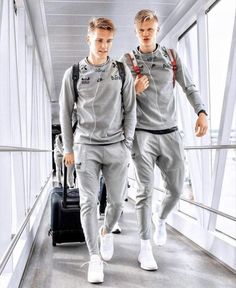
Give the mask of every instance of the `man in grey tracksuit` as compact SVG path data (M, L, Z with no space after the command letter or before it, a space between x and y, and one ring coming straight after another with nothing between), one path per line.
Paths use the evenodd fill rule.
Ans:
M79 96L77 103L77 116L78 122L73 141L71 119L74 103L74 99L72 75L72 67L66 71L63 79L60 97L60 119L64 144L65 158L66 164L75 163L76 170L79 184L81 213L82 224L90 256L88 275L88 281L94 283L103 282L103 263L100 259L97 240L98 233L97 206L100 172L102 172L107 187L107 206L104 224L99 231L100 243L100 252L103 259L107 261L111 259L113 252L113 246L112 229L121 214L124 196L127 186L127 170L136 122L136 105L135 94L132 76L128 67L124 64L125 78L123 85L116 61L109 58L108 54L111 48L115 30L114 26L111 20L104 18L96 18L89 23L87 41L90 48L89 56L79 62L80 75L77 86Z
M131 55L125 54L121 60L129 65L135 80L135 85L137 104L137 123L132 155L135 166L136 177L138 184L138 190L136 200L136 205L137 217L141 241L141 249L138 259L142 269L149 270L155 270L158 268L155 260L153 256L150 242L151 232L151 219L152 215L151 206L155 164L159 167L166 185L166 194L161 206L158 217L155 221L155 232L153 236L154 242L158 245L163 245L166 241L166 236L165 221L168 215L178 200L183 189L184 177L184 152L181 137L177 127L176 110L176 105L173 90L173 85L176 80L181 86L198 117L196 124L196 136L203 136L207 130L206 109L199 96L199 93L192 81L189 73L176 52L174 50L174 58L171 59L166 48L161 46L156 43L156 35L159 30L157 17L153 11L149 10L141 10L136 14L135 21L135 25L136 35L139 41L139 47ZM173 72L173 59L176 59L176 76Z
M62 175L62 171L64 170L63 159L63 155L64 153L63 148L62 135L60 134L58 135L56 135L54 146L54 160L56 168L56 179L57 183L61 186L62 185L61 181ZM68 169L67 176L67 183L70 189L74 187L74 165L69 165L67 169Z

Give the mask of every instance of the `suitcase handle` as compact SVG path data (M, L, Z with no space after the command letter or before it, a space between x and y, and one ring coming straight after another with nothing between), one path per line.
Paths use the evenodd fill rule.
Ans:
M66 207L67 201L67 168L64 162L64 183L63 187L64 185L63 190L63 201L62 203L63 207Z
M63 192L62 201L62 205L64 208L71 207L76 207L74 206L78 207L79 206L79 202L78 201L78 205L72 204L67 202L69 201L67 201L68 195L67 180L67 168L65 164L64 165L64 177Z

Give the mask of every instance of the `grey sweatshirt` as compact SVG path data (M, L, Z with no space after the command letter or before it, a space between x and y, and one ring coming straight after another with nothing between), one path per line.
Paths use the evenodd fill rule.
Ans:
M170 60L166 52L165 46L161 48L159 44L157 48L154 52L146 54L141 53L138 49L134 51L134 54L141 71L142 75L147 75L149 82L149 87L144 92L137 96L137 128L147 130L161 130L170 128L177 125L176 110L176 103L174 95L173 82L173 72ZM176 81L179 83L196 113L197 113L201 110L207 110L201 99L199 93L194 84L186 68L176 52L175 52L177 64ZM122 56L121 61L128 64L130 68L134 78L137 78L127 54Z
M59 136L61 135L57 135L55 139L54 149L54 153L60 154L63 155L63 143L61 141Z
M124 140L132 142L136 123L136 106L135 93L132 76L128 67L125 64L125 81L123 87L123 93L121 94L122 83L116 63L109 58L105 64L98 66L90 65L86 58L79 62L80 68L80 75L77 86L79 96L77 103L77 116L78 122L73 141L72 126L72 115L74 104L74 96L72 76L72 66L66 71L63 78L59 101L60 107L60 120L65 153L69 153L73 151L73 143L90 144L112 144Z

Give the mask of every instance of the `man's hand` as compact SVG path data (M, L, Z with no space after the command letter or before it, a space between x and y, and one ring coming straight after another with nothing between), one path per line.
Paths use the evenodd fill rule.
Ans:
M149 81L147 76L145 75L141 76L141 77L137 75L135 80L134 83L136 94L140 94L141 93L148 88L149 84Z
M200 113L196 122L195 129L195 134L197 137L201 137L205 135L208 129L208 125L206 115L204 113Z
M65 153L64 157L64 161L66 166L69 166L74 164L74 153L73 152L71 153Z

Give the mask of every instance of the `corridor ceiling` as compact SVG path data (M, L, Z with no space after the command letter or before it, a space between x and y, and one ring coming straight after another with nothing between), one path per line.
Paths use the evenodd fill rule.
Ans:
M86 42L87 28L88 23L91 18L104 16L111 18L114 22L117 29L111 54L112 57L118 59L124 53L137 46L137 40L134 31L133 20L136 13L142 9L151 9L156 11L158 16L161 29L158 40L162 39L164 34L168 32L181 17L194 4L194 0L112 0L42 0L38 1L32 0L26 0L31 17L32 24L41 55L41 60L48 83L52 105L52 114L53 122L58 122L58 98L60 90L62 77L66 69L88 55L88 46Z

